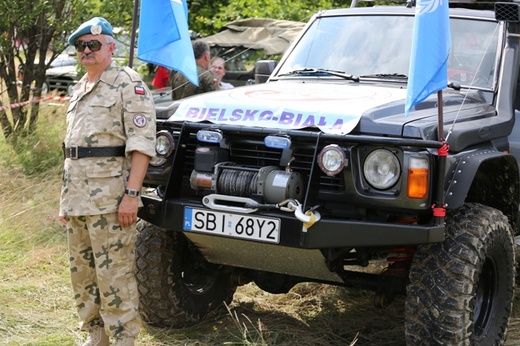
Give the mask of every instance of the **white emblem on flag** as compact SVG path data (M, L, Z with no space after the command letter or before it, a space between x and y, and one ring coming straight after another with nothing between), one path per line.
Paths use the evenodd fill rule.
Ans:
M416 11L416 15L420 16L429 13L436 11L439 6L442 5L442 1L448 1L446 0L424 0L426 1L421 1L417 3Z

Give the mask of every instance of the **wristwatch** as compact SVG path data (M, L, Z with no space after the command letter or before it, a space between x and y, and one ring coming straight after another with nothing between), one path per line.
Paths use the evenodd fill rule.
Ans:
M125 194L126 194L130 197L138 197L140 193L138 190L132 189L125 189Z

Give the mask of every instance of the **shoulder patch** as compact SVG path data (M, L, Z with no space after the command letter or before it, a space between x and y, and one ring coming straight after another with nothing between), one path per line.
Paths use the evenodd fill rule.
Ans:
M137 114L133 117L133 121L134 125L140 128L142 128L146 126L148 122L148 121L145 115L143 114Z
M134 88L135 94L140 95L145 95L146 92L144 87L140 86L135 86Z

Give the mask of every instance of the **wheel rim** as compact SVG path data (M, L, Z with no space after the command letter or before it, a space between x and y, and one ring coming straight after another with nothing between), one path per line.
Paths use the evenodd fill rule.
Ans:
M489 258L487 258L482 269L477 290L474 314L474 325L475 335L479 337L486 334L486 331L491 322L492 314L497 296L497 292L498 272L495 264L493 260Z

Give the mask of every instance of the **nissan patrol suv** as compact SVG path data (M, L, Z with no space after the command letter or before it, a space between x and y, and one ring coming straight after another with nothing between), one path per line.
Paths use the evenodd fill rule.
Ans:
M267 82L204 94L157 107L157 154L149 168L144 182L137 249L138 277L143 316L151 324L181 327L199 322L208 312L230 302L237 286L250 282L270 293L286 293L299 282L318 282L332 285L361 287L375 292L374 304L384 307L397 295L405 295L405 333L406 345L503 345L513 304L515 281L515 236L518 231L520 131L516 118L519 111L520 2L461 1L449 3L451 46L448 64L448 82L440 97L434 94L405 113L415 9L414 3L317 11L275 67L272 61L258 61L256 71L269 74ZM366 270L384 259L385 266L380 271Z

